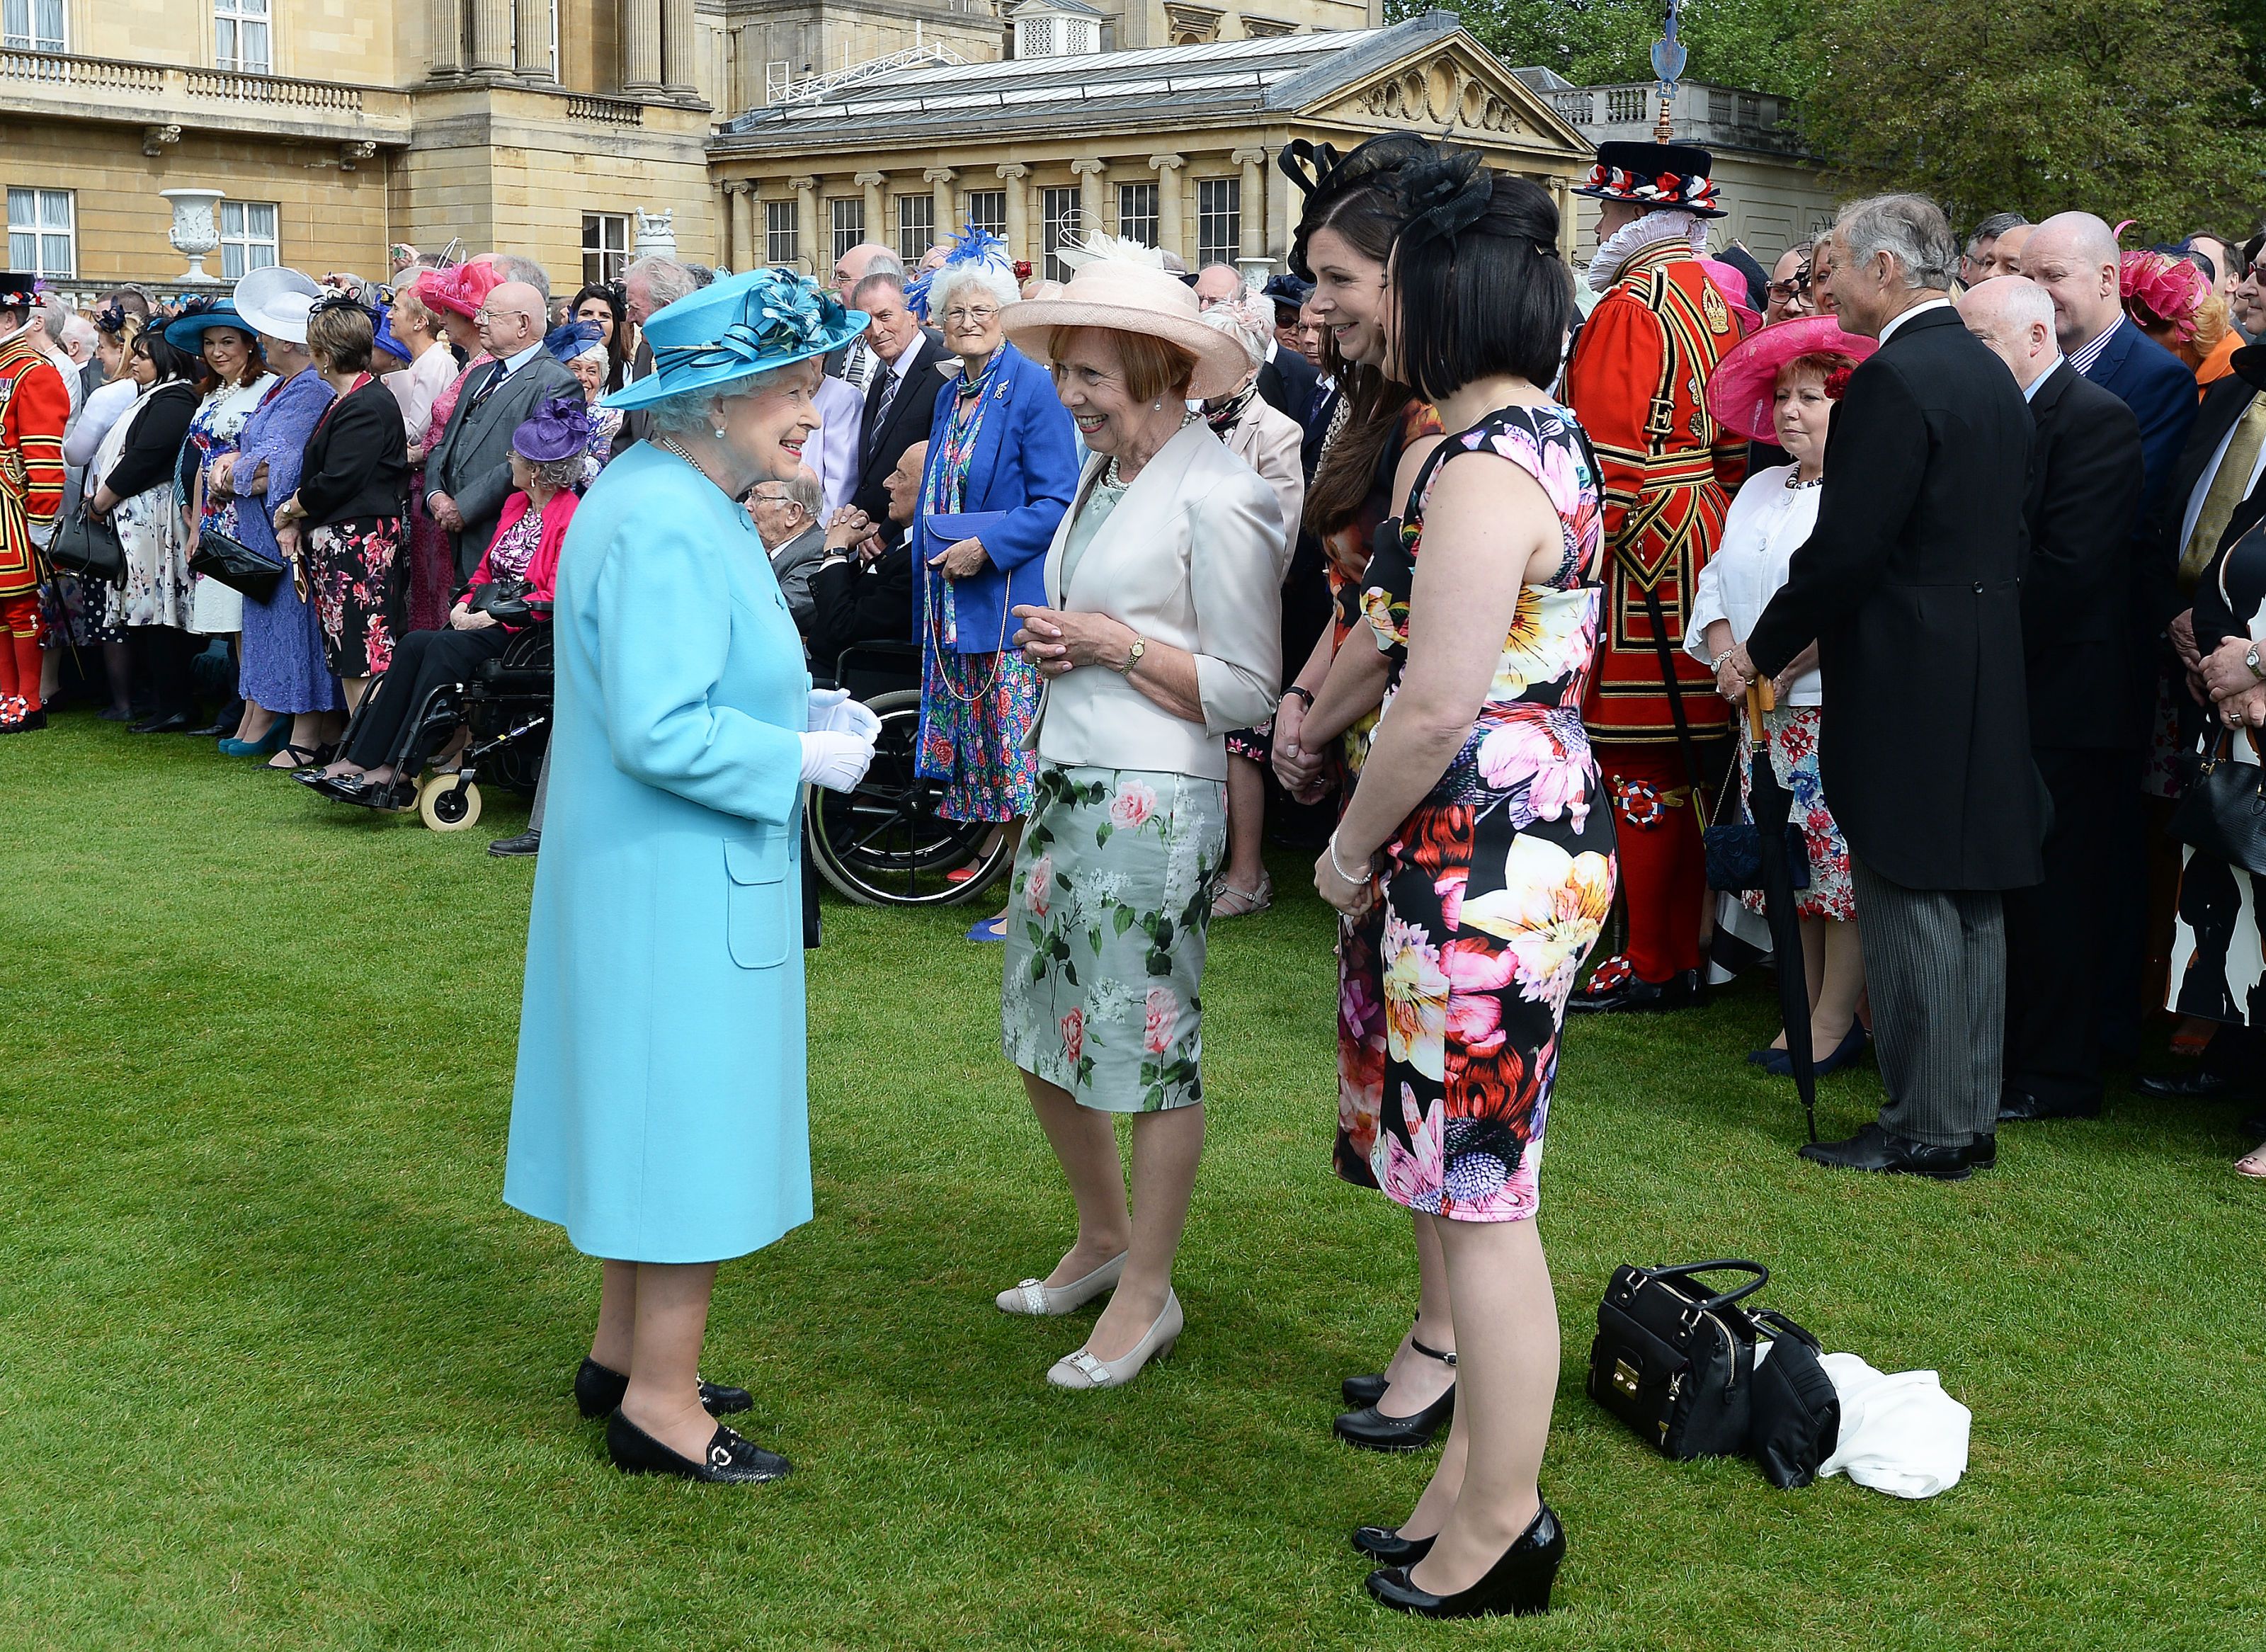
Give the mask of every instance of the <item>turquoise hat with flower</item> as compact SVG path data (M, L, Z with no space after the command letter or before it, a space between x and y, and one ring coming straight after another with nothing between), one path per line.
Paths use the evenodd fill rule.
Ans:
M790 269L772 267L723 278L654 313L642 328L654 361L654 371L603 398L603 406L633 410L678 394L722 385L755 374L831 353L864 331L870 318L863 312L846 311L830 289Z

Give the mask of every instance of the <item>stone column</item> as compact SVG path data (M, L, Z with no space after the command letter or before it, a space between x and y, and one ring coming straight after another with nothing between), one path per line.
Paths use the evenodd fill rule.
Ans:
M1095 158L1078 158L1070 163L1072 171L1078 179L1082 232L1088 235L1109 233L1109 217L1105 199L1108 162Z
M513 68L513 11L511 0L471 0L472 27L471 58L467 67L473 72L508 72Z
M728 185L732 233L731 267L740 274L763 267L767 261L767 248L764 244L762 222L757 203L757 183L749 179Z
M658 93L662 84L662 0L621 0L621 38L620 72L622 91L633 95ZM475 0L475 4L486 4L488 0Z
M431 0L432 72L436 76L457 73L463 68L465 0Z
M689 97L697 94L695 0L662 0L661 20L662 79L666 91Z
M1264 259L1266 241L1266 209L1265 166L1268 157L1266 149L1248 146L1231 152L1230 159L1243 167L1239 198L1239 259Z
M863 187L865 201L865 241L895 246L894 226L888 222L887 174L878 170L859 172L853 175L853 181Z
M1189 253L1183 241L1181 186L1178 172L1185 164L1184 157L1175 152L1151 155L1147 164L1158 172L1159 186L1157 237L1159 249L1171 252L1186 260Z
M800 175L788 178L788 186L795 193L797 238L800 259L808 271L830 267L830 260L822 263L817 248L822 232L819 223L820 202L817 192L820 180L815 175Z
M936 241L949 245L955 238L959 227L954 216L955 172L951 168L932 167L924 170L923 179L932 185L933 202L933 234Z
M1005 186L1007 256L1011 261L1025 256L1031 247L1027 205L1024 183L1029 169L1019 162L997 165L995 173Z
M515 7L514 65L522 78L541 81L555 81L557 77L550 5L544 0L521 0Z

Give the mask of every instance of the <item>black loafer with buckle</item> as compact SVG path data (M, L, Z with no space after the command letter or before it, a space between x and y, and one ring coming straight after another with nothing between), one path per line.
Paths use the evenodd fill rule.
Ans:
M638 1428L617 1410L608 1418L607 1445L614 1464L625 1473L657 1473L710 1483L758 1484L781 1479L793 1472L788 1458L756 1446L727 1427L719 1423L700 1461L685 1458Z

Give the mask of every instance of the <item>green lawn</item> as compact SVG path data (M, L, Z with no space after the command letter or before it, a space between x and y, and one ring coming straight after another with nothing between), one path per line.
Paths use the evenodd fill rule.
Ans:
M1346 1531L1406 1511L1432 1462L1342 1450L1327 1431L1340 1375L1374 1367L1407 1323L1414 1270L1404 1217L1331 1178L1333 976L1324 910L1307 895L1217 932L1207 987L1212 1138L1178 1281L1190 1326L1176 1356L1120 1394L1057 1395L1042 1374L1088 1323L1007 1319L990 1293L1049 1264L1070 1232L1067 1196L997 1046L998 952L961 943L967 917L827 909L828 945L810 959L816 1221L720 1276L706 1368L757 1391L750 1435L800 1466L786 1484L743 1492L620 1477L567 1394L596 1304L596 1266L499 1201L530 865L485 858L517 806L450 837L334 808L196 741L135 738L77 713L47 734L0 742L0 816L11 845L0 1001L8 1088L1 1143L0 1647L936 1648L2249 1648L2266 1644L2266 1341L2259 1285L2265 1191L2233 1177L2236 1115L2114 1098L2107 1122L2012 1130L1997 1173L1957 1187L1839 1176L1797 1165L1792 1093L1742 1063L1773 1014L1759 988L1690 1017L1572 1031L1553 1115L1544 1216L1568 1356L1544 1486L1571 1535L1557 1612L1546 1619L1429 1626L1372 1609ZM1597 1292L1616 1263L1751 1255L1781 1271L1767 1299L1882 1368L1935 1367L1977 1415L1970 1477L1937 1501L1907 1504L1837 1481L1782 1495L1744 1462L1670 1466L1604 1420L1580 1387ZM1872 1071L1826 1081L1823 1123L1843 1134L1876 1105Z

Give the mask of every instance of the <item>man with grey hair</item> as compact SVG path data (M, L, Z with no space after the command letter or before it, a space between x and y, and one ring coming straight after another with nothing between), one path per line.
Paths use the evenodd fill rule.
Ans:
M2193 372L2124 316L2120 290L2121 256L2115 234L2105 222L2090 213L2071 212L2052 216L2036 228L2023 248L2023 268L2053 299L2058 346L2078 372L2123 400L2139 420L2144 448L2143 518L2153 510L2197 415L2197 390Z
M547 308L550 298L550 288L547 274L541 266L533 259L519 255L500 252L488 254L486 260L503 281L522 282L534 288Z
M676 260L650 254L629 264L623 275L624 308L629 322L640 330L639 343L631 365L630 382L649 376L654 369L653 351L641 334L645 324L654 312L689 296L699 287L689 267ZM616 456L646 437L649 420L644 409L628 411L612 448Z
M2008 211L1992 214L1984 219L1970 236L1960 261L1960 279L1963 285L1970 289L1998 275L2014 272L1996 267L1992 260L1997 243L2005 231L2026 225L2028 222L2020 213Z
M747 507L770 559L781 594L799 631L808 633L813 611L809 582L825 552L822 494L818 477L806 465L792 479L760 482L748 495Z
M2128 557L2138 515L2142 453L2138 422L2123 401L2080 376L2058 351L2051 300L2034 281L2011 275L1981 282L1958 301L1965 326L2007 364L2030 407L2035 434L2025 514L2030 545L2020 597L2033 757L2051 800L2041 885L2006 893L2007 1005L2001 1122L2097 1116L2102 1106L2102 991L2109 929L2102 920L2102 895L2116 879L2111 825L2127 808L2153 689L2128 612L2132 587Z
M833 282L837 297L845 308L854 308L852 297L859 285L873 274L891 274L904 280L905 265L888 246L874 243L861 243L845 251L837 259L833 269ZM879 359L867 336L863 333L825 359L825 375L844 381L862 398L872 381Z
M1724 656L1740 689L1778 676L1814 640L1825 687L1820 753L1823 791L1847 840L1887 1105L1853 1139L1803 1147L1802 1157L1833 1167L1959 1180L1994 1163L2007 1007L2003 893L2041 881L2041 815L2024 676L2021 581L2032 419L2006 367L1963 326L1948 298L1959 251L1941 211L1920 196L1887 195L1849 203L1836 221L1833 288L1841 327L1882 343L1853 373L1833 420L1832 447L1814 530L1746 641Z

